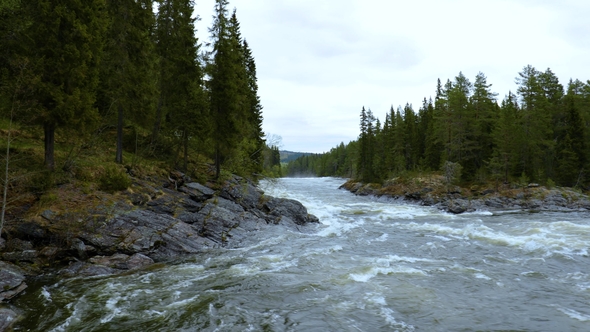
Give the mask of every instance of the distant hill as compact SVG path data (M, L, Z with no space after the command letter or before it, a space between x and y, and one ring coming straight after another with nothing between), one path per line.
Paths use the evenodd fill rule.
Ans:
M312 153L299 152L285 151L279 151L280 153L280 158L281 162L287 163L296 159L302 156L308 155L312 155Z

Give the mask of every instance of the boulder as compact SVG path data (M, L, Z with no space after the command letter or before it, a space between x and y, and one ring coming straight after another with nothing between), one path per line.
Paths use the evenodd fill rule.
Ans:
M307 213L307 210L303 204L298 201L290 199L270 197L262 206L262 210L270 215L270 221L273 223L278 223L283 216L289 219L287 220L292 220L294 224L301 225L309 223L318 223L319 221L316 217Z
M17 318L18 316L13 310L6 308L0 308L0 332L7 331L8 331Z
M187 183L183 186L178 189L179 191L189 195L191 199L197 202L203 202L213 197L215 193L215 191L207 187L195 182L190 182L192 183Z
M455 214L459 214L463 213L467 211L469 207L469 202L461 199L456 199L458 200L452 200L447 203L447 211L452 213Z
M58 274L68 277L73 277L82 276L86 277L95 276L105 276L117 274L123 271L116 269L110 267L82 262L76 262L65 268L60 270Z
M0 261L0 301L8 300L12 298L17 295L24 290L27 286L25 282L25 276L26 272L20 268L12 264L6 262Z

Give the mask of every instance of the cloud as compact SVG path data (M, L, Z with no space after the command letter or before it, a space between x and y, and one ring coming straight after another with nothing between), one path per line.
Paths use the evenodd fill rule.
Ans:
M389 108L411 103L416 111L424 98L433 97L438 77L444 82L457 76L460 71L473 82L478 72L483 72L500 100L511 90L516 91L515 77L528 63L540 70L551 68L565 86L569 78L590 79L590 67L586 65L590 54L590 40L586 35L590 28L590 1L488 0L419 0L409 1L387 0L234 0L229 4L236 7L243 35L248 40L257 64L261 100L264 107L264 130L283 136L284 149L312 152L327 151L342 141L346 143L358 136L358 115L363 106L370 108L382 121ZM203 0L201 16L205 18L213 13L214 0ZM203 31L209 25L204 18L199 29Z

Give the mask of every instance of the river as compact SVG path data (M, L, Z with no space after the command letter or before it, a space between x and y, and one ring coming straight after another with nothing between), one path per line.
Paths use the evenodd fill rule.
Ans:
M335 178L287 179L261 184L268 195L297 199L321 220L321 224L303 227L299 233L277 226L258 233L237 249L215 249L169 264L156 265L150 269L116 276L104 277L40 280L15 302L26 317L15 326L16 331L468 331L590 331L590 213L529 213L509 211L492 213L483 211L458 215L449 214L436 209L398 201L355 196L337 188L345 181Z

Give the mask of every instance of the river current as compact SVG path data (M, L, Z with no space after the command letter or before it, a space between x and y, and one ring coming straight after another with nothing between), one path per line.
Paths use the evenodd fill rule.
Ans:
M267 195L297 199L321 220L321 224L302 227L298 233L279 226L257 233L237 249L215 249L169 264L157 265L149 269L117 276L104 277L40 280L15 302L26 317L15 326L16 331L466 331L590 331L590 212L559 213L493 212L481 211L459 215L448 214L437 209L389 199L356 196L338 188L345 180L333 178L288 178L261 184Z

